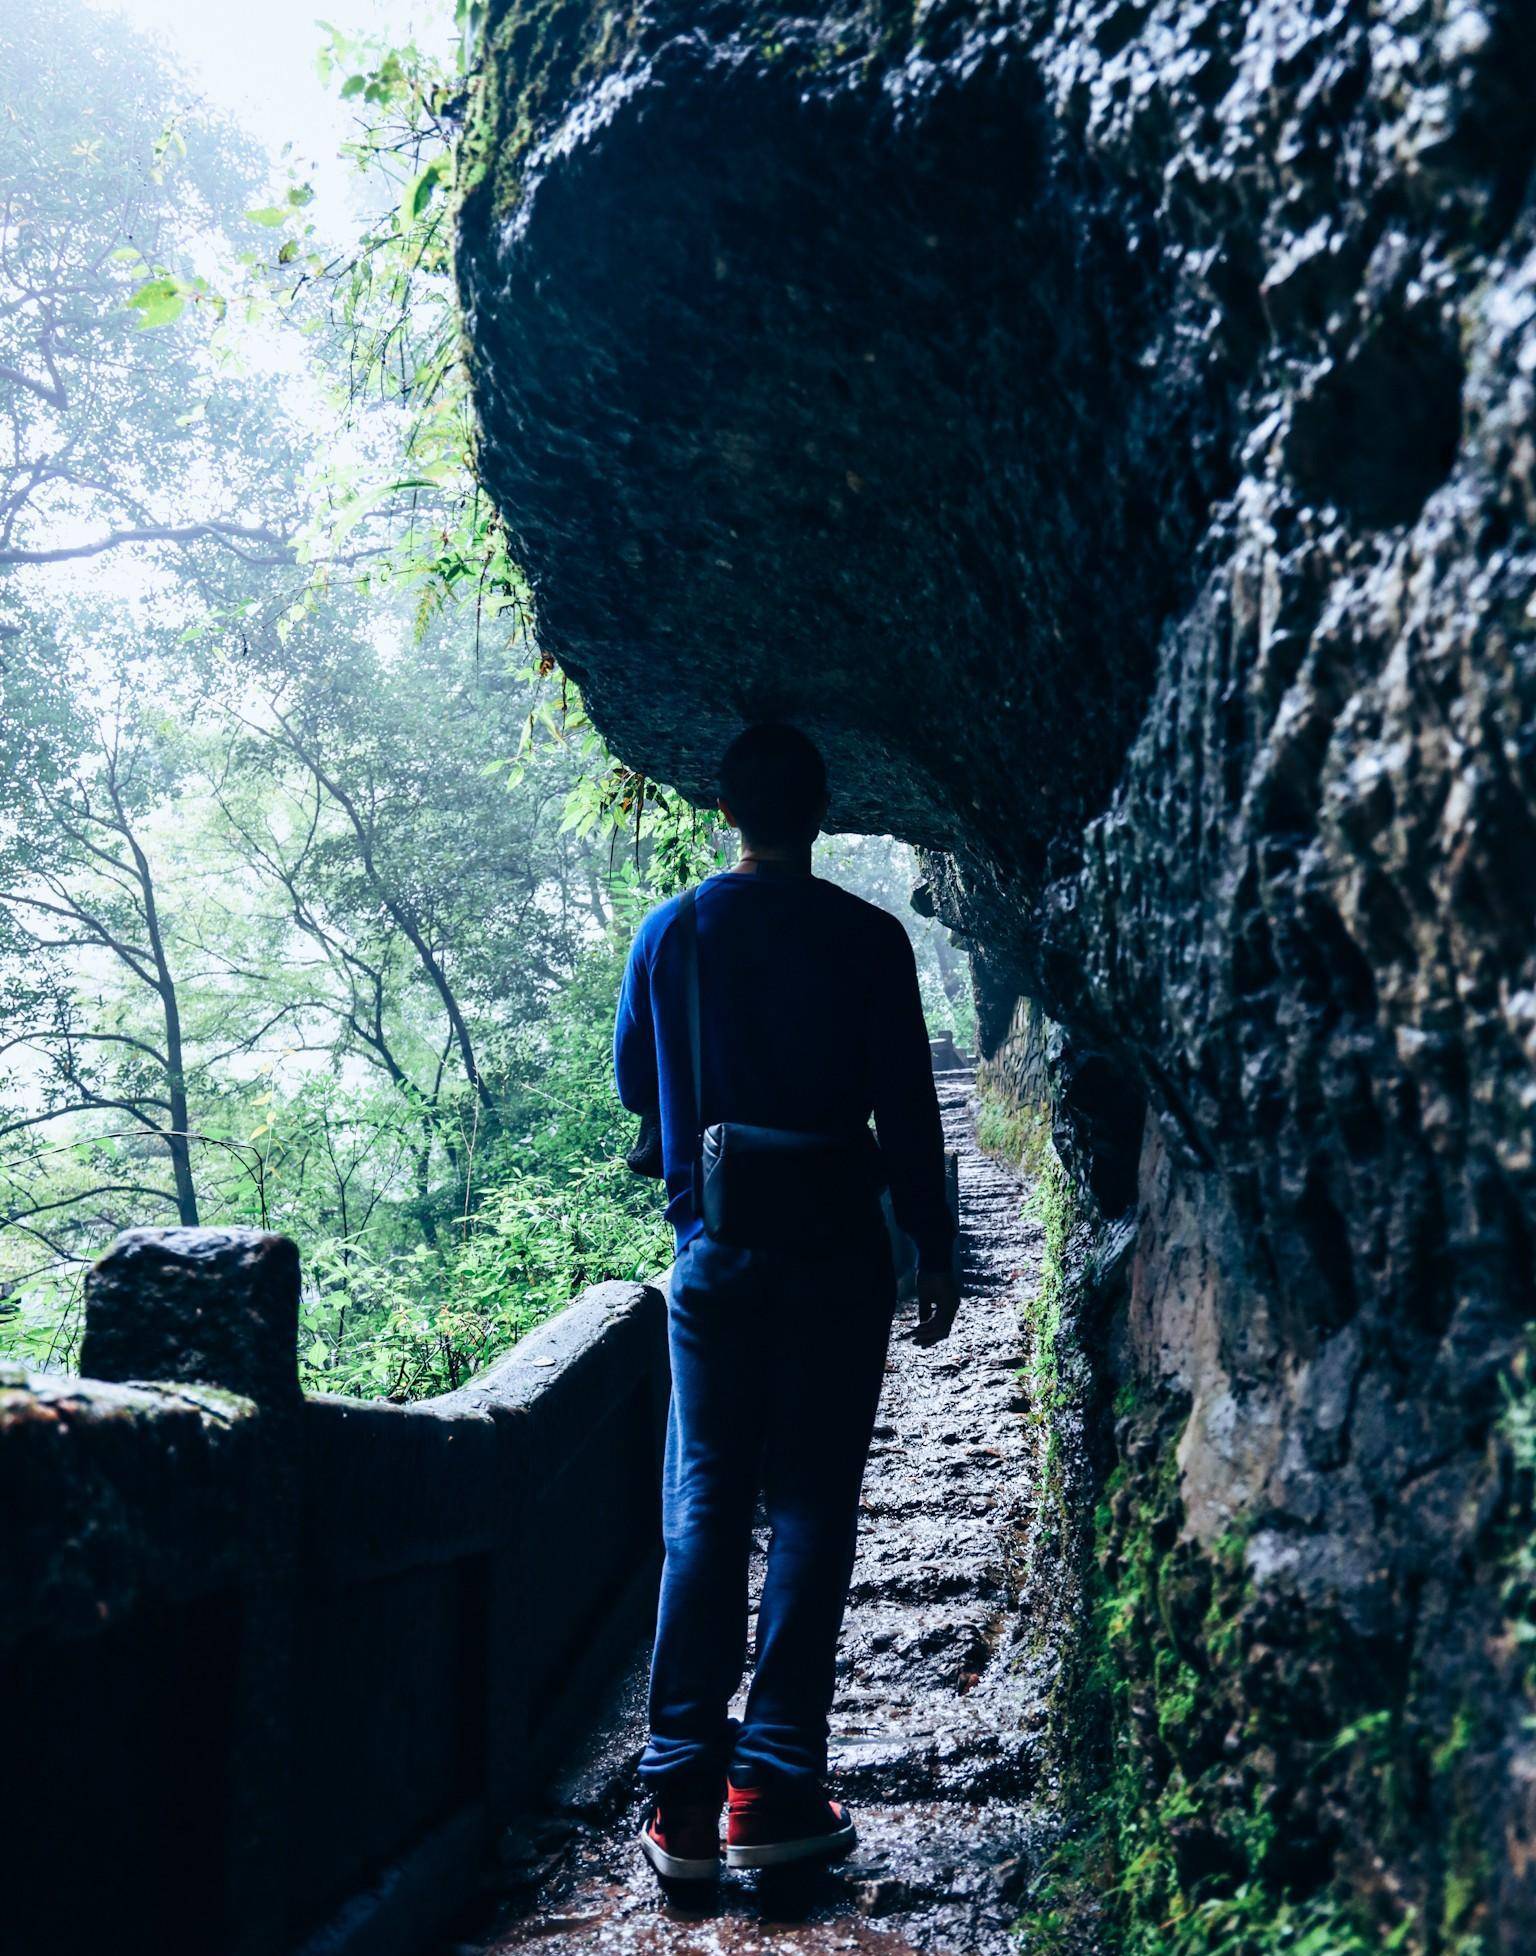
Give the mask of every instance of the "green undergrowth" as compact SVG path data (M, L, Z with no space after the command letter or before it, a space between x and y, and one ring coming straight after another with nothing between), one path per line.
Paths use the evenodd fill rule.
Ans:
M1018 1168L1027 1182L1022 1214L1043 1226L1045 1236L1039 1285L1025 1302L1023 1312L1027 1356L1019 1375L1030 1423L1042 1430L1044 1494L1055 1503L1061 1503L1061 1423L1069 1407L1072 1388L1064 1362L1063 1307L1067 1292L1068 1249L1077 1215L1071 1184L1053 1145L1047 1109L1018 1102L996 1083L983 1079L978 1091L977 1140L982 1149Z
M1411 1918L1388 1930L1360 1922L1345 1899L1322 1884L1294 1892L1283 1877L1289 1845L1272 1778L1263 1770L1267 1739L1242 1690L1248 1590L1244 1537L1236 1531L1205 1551L1181 1539L1177 1464L1171 1433L1157 1449L1141 1442L1136 1465L1122 1457L1108 1475L1095 1515L1082 1653L1068 1714L1083 1742L1073 1831L1040 1872L1018 1932L1028 1956L1074 1956L1085 1948L1084 1915L1116 1956L1357 1956L1416 1948ZM1367 1754L1382 1737L1379 1719L1370 1714L1319 1752Z
M1075 1217L1073 1194L1067 1175L1047 1137L1024 1209L1044 1226L1045 1238L1039 1286L1024 1308L1029 1353L1024 1382L1033 1420L1045 1424L1045 1476L1052 1493L1060 1498L1062 1423L1072 1404L1073 1383L1067 1370L1062 1315L1068 1291L1067 1258Z
M985 1151L1020 1168L1031 1181L1040 1173L1045 1158L1055 1159L1047 1110L1037 1106L1020 1103L994 1082L985 1078L979 1083L976 1128L977 1144Z
M1501 1437L1508 1450L1510 1472L1505 1511L1500 1593L1505 1632L1526 1695L1536 1701L1536 1342L1535 1338L1518 1353L1504 1382L1504 1406L1499 1424Z
M1062 1716L1080 1740L1073 1830L1035 1882L1019 1939L1028 1956L1079 1956L1085 1908L1094 1917L1096 1938L1120 1956L1357 1956L1401 1950L1404 1956L1485 1956L1489 1884L1486 1821L1468 1790L1481 1725L1471 1706L1447 1718L1415 1700L1411 1683L1351 1666L1330 1642L1327 1628L1297 1617L1277 1632L1271 1600L1254 1589L1243 1530L1205 1547L1185 1537L1176 1450L1183 1408L1148 1409L1123 1389L1115 1408L1121 1445L1095 1511L1081 1655L1072 1701ZM1368 1915L1342 1879L1364 1838L1387 1865L1416 1868L1414 1883ZM1527 1532L1510 1552L1512 1608L1529 1610L1536 1593L1536 1557ZM1530 1408L1528 1459L1536 1472L1536 1407Z
M1025 1307L1028 1358L1021 1375L1031 1419L1042 1426L1043 1509L1057 1515L1059 1539L1081 1565L1077 1647L1065 1656L1050 1719L1065 1792L1066 1833L1035 1875L1017 1934L1027 1956L1349 1956L1483 1956L1478 1926L1486 1884L1473 1827L1450 1825L1443 1872L1421 1899L1387 1919L1366 1920L1339 1884L1327 1828L1306 1843L1308 1799L1325 1793L1389 1836L1414 1808L1454 1813L1450 1787L1469 1742L1470 1717L1428 1742L1406 1731L1391 1679L1364 1679L1331 1696L1329 1658L1302 1622L1277 1679L1256 1615L1246 1535L1240 1528L1210 1546L1186 1538L1176 1448L1188 1407L1128 1381L1095 1421L1105 1355L1086 1352L1081 1326L1095 1322L1094 1213L1051 1146L1049 1117L983 1079L977 1120L980 1145L1025 1169L1027 1211L1045 1230L1041 1283ZM1526 1623L1536 1668L1536 1551L1528 1529L1509 1555L1509 1615ZM1511 1394L1505 1424L1511 1447L1536 1488L1536 1388ZM1085 1424L1095 1424L1107 1453L1095 1501L1073 1470ZM1324 1691L1303 1742L1290 1712L1311 1689Z

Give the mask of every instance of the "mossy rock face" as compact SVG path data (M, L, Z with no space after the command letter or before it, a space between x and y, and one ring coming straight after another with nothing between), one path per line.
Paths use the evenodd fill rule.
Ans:
M1088 1640L1091 1659L1071 1713L1105 1745L1106 1771L1090 1795L1089 1849L1098 1882L1116 1885L1124 1956L1197 1956L1210 1944L1256 1956L1279 1956L1310 1933L1331 1956L1361 1956L1380 1947L1470 1955L1519 1946L1523 1917L1499 1875L1500 1818L1508 1813L1496 1762L1527 1686L1505 1662L1478 1667L1470 1638L1459 1651L1446 1639L1419 1675L1404 1675L1398 1646L1340 1634L1339 1621L1282 1583L1257 1581L1249 1545L1235 1536L1210 1555L1183 1533L1174 1450L1187 1408L1173 1402L1140 1413L1133 1452L1155 1447L1155 1470L1116 1468L1096 1529ZM1509 1553L1491 1540L1492 1564L1479 1572L1483 1603ZM1480 1603L1468 1600L1460 1628L1476 1623ZM1529 1483L1514 1497L1520 1515L1529 1515Z
M1495 1518L1507 1493L1500 1382L1536 1309L1536 938L1529 867L1536 858L1536 39L1517 0L1326 10L1118 0L775 14L740 4L621 7L520 0L492 7L460 220L459 269L485 476L534 587L540 631L623 759L705 801L721 747L746 717L793 716L827 749L835 825L894 831L932 849L927 901L979 954L991 1049L1026 992L1065 1030L1075 1075L1058 1136L1099 1207L1140 1217L1129 1305L1092 1360L1143 1403L1185 1405L1155 1625L1130 1648L1137 1733L1173 1765L1148 1796L1186 1871L1246 1866L1263 1832L1310 1843L1291 1871L1336 1862L1383 1922L1416 1907L1425 1950L1525 1949L1536 1936L1536 1800ZM1396 1762L1303 1767L1301 1751L1387 1713ZM1247 1600L1209 1632L1224 1537L1245 1541ZM1209 1643L1202 1696L1233 1710L1220 1761L1184 1648L1197 1614ZM1155 1468L1130 1421L1120 1502L1144 1510Z

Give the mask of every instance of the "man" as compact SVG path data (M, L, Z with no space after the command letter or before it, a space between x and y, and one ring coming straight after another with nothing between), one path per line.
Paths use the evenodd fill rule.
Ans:
M836 1650L854 1552L858 1497L885 1364L896 1286L877 1190L887 1180L896 1216L918 1247L919 1343L946 1338L958 1306L939 1114L911 944L896 918L811 873L811 848L828 808L825 769L814 745L792 726L757 725L732 742L719 771L720 813L742 836L736 868L706 878L691 899L674 899L645 918L630 954L617 1015L614 1070L626 1108L660 1112L666 1191L678 1249L668 1301L672 1388L663 1488L665 1560L650 1689L650 1742L639 1769L653 1803L640 1844L659 1874L671 1880L709 1880L721 1872L720 1815L728 1796L727 1866L758 1867L844 1855L854 1844L853 1820L823 1787ZM876 1167L813 1242L797 1214L774 1215L771 1239L746 1247L705 1233L695 1181L702 1129L718 1122L753 1124L748 1132L855 1137ZM739 1729L727 1713L745 1664L751 1524L760 1491L771 1529L750 1693ZM697 974L690 1018L690 959Z

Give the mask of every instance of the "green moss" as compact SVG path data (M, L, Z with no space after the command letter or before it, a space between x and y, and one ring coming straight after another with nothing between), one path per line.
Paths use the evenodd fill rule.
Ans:
M1409 1923L1384 1938L1362 1928L1339 1899L1321 1895L1295 1900L1277 1897L1260 1882L1243 1882L1225 1894L1201 1899L1181 1918L1168 1925L1167 1939L1160 1945L1159 1956L1279 1956L1373 1956L1403 1948Z
M478 70L471 92L465 132L460 144L458 178L461 198L467 209L480 196L489 196L490 213L472 218L473 228L490 230L514 211L520 199L528 154L590 86L619 68L636 41L644 18L639 6L576 0L514 0L492 11L482 38Z
M469 228L491 235L520 202L528 155L591 89L672 32L670 25L635 0L506 0L488 10L459 158L458 181L464 201L486 194L490 210L473 214ZM852 82L898 59L918 36L911 0L878 0L825 15L814 25L791 21L779 10L742 1L729 18L722 15L712 25L717 38L754 46L765 67L834 85L840 73Z
M1043 1107L1017 1102L994 1081L984 1078L979 1086L976 1137L980 1148L1019 1167L1032 1183L1040 1176L1047 1158L1055 1162L1048 1113Z
M189 1384L174 1383L161 1386L160 1390L181 1400L192 1404L212 1417L231 1423L255 1415L259 1408L251 1398L216 1386L201 1383Z
M1456 1714L1449 1732L1431 1754L1431 1768L1437 1774L1443 1774L1450 1770L1469 1746L1473 1729L1471 1716L1465 1709Z
M1157 1668L1160 1675L1156 1698L1158 1734L1167 1742L1175 1743L1189 1728L1196 1714L1202 1691L1202 1680L1192 1666L1170 1651L1159 1653Z
M1043 1225L1045 1235L1040 1282L1022 1307L1027 1357L1018 1375L1028 1408L1027 1417L1043 1436L1040 1476L1048 1513L1065 1526L1065 1494L1062 1486L1061 1424L1077 1388L1068 1378L1062 1337L1063 1306L1068 1282L1068 1252L1078 1213L1071 1183L1054 1149L1047 1110L1015 1101L991 1082L983 1081L978 1096L977 1139L982 1148L1020 1169L1028 1184L1022 1212Z
M1030 1205L1044 1226L1045 1236L1040 1285L1025 1306L1025 1321L1029 1336L1029 1373L1032 1403L1036 1417L1051 1420L1063 1410L1063 1395L1067 1389L1063 1378L1062 1315L1067 1279L1067 1252L1074 1221L1074 1202L1066 1175L1048 1140L1035 1173Z
M1412 1691L1385 1670L1363 1682L1381 1696L1319 1734L1332 1652L1309 1646L1306 1618L1293 1618L1279 1649L1268 1641L1266 1600L1256 1593L1249 1563L1251 1526L1240 1522L1211 1545L1186 1538L1177 1449L1187 1408L1144 1380L1120 1387L1111 1410L1123 1451L1099 1489L1085 1562L1084 1632L1051 1715L1071 1789L1072 1829L1038 1873L1018 1928L1026 1956L1067 1956L1088 1941L1124 1956L1357 1956L1400 1949L1407 1956L1483 1956L1489 1878L1485 1815L1459 1790L1478 1754L1478 1721L1470 1710L1431 1736L1413 1731L1404 1710ZM1041 1283L1024 1308L1029 1357L1019 1376L1042 1437L1045 1504L1068 1546L1084 1536L1063 1477L1059 1435L1084 1416L1092 1385L1076 1336L1093 1270L1081 1201L1052 1146L1047 1115L983 1086L979 1130L983 1144L1030 1174L1028 1210L1046 1230ZM1436 1816L1444 1838L1419 1900L1368 1920L1332 1868L1327 1829L1298 1855L1295 1815L1316 1812L1319 1799L1389 1845ZM1508 1594L1511 1620L1528 1625L1536 1658L1536 1550L1525 1524L1510 1536ZM1511 1392L1505 1432L1536 1502L1536 1388Z
M1536 1700L1536 1336L1518 1352L1503 1382L1504 1402L1498 1434L1507 1452L1510 1471L1500 1530L1499 1583L1506 1642L1515 1655L1518 1672L1526 1695Z
M1069 1943L1074 1891L1091 1896L1106 1945L1126 1956L1363 1956L1366 1951L1416 1947L1411 1917L1388 1930L1358 1920L1348 1897L1326 1883L1297 1890L1288 1885L1288 1834L1269 1778L1239 1762L1261 1756L1268 1734L1244 1687L1244 1659L1253 1638L1247 1531L1238 1527L1208 1548L1184 1539L1176 1452L1180 1409L1125 1405L1117 1409L1135 1425L1131 1451L1107 1476L1095 1516L1086 1659L1071 1716L1079 1732L1098 1733L1099 1763L1081 1791L1084 1825L1041 1879L1038 1922L1033 1910L1019 1926L1026 1950L1048 1953ZM1317 1750L1324 1761L1371 1763L1395 1738L1392 1715L1374 1710Z

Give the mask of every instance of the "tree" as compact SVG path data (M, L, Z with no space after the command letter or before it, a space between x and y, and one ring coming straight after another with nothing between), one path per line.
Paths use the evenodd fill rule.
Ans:
M402 1396L453 1383L594 1277L653 1269L667 1234L652 1194L621 1166L630 1128L609 1081L608 1038L626 932L637 910L712 860L709 827L661 786L611 763L574 690L537 646L527 592L473 476L473 432L458 354L445 220L459 84L415 50L327 43L342 89L363 114L355 146L377 216L337 249L317 236L305 184L264 191L243 145L194 105L171 114L176 83L121 23L47 0L25 40L0 29L14 121L0 127L14 192L0 215L0 377L11 389L0 477L0 558L10 610L0 647L0 1261L0 1333L8 1350L68 1362L80 1271L114 1229L149 1218L256 1220L294 1233L306 1251L303 1364L311 1381Z
M146 327L186 309L214 327L223 308L207 277L193 272L146 290L149 267L171 254L203 255L250 200L259 159L195 106L176 110L176 78L119 19L58 0L40 0L0 25L0 97L10 106L0 139L0 379L7 393L0 451L0 566L49 565L135 548L166 548L266 563L293 561L295 536L284 483L254 455L234 469L243 404L233 390L216 386L206 336L147 332ZM188 510L186 487L191 480L207 486L205 506Z
M45 768L22 783L15 837L0 900L10 925L6 948L11 981L0 1009L0 1048L27 1066L26 1091L0 1119L0 1148L8 1143L11 1195L0 1217L11 1227L65 1208L49 1177L27 1173L38 1157L14 1145L31 1134L54 1134L74 1117L93 1117L80 1142L109 1138L121 1144L102 1158L107 1180L78 1189L99 1217L101 1198L113 1191L169 1208L182 1224L201 1220L193 1142L233 1147L201 1118L218 1102L217 1069L234 1055L249 1053L295 1007L278 1002L257 1020L236 990L207 986L196 972L196 945L206 925L207 897L186 858L199 765L199 742L163 697L164 665L119 651L117 683L102 701L76 697ZM116 1186L125 1153L142 1166L130 1185ZM68 1254L57 1224L46 1235L47 1248Z
M913 941L925 1012L931 1029L949 1030L966 1049L975 1045L975 1019L968 960L955 947L943 926L918 914L911 908L910 895L920 879L914 850L890 837L834 835L823 838L817 849L817 872L829 876L900 918Z

